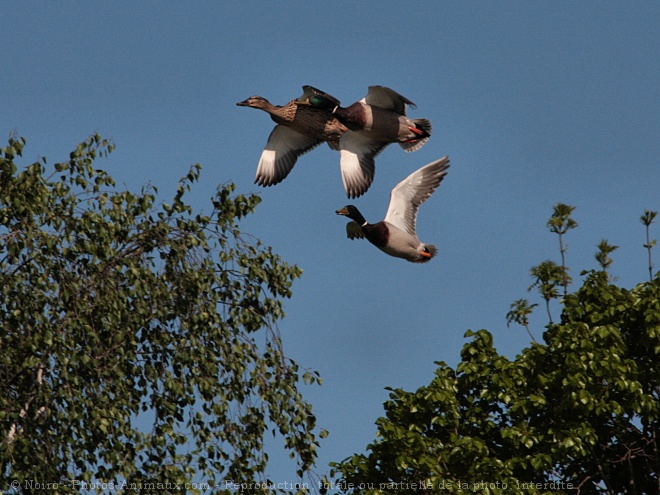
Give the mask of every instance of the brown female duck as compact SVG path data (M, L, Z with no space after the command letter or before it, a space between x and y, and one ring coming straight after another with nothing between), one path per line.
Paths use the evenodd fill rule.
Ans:
M260 96L253 96L236 104L266 111L277 124L269 136L267 143L261 155L256 174L255 183L262 186L270 186L278 183L285 179L292 169L299 156L311 150L325 141L332 149L339 150L339 138L348 129L342 124L326 109L308 105L299 105L298 102L314 94L325 94L310 86L305 86L303 95L299 98L290 102L283 106L273 105L266 99ZM332 102L332 98L328 94L326 102L329 106Z

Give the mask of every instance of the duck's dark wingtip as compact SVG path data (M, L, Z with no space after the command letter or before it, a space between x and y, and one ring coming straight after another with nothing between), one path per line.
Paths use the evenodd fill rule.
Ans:
M270 187L278 183L271 180L262 178L263 177L259 177L255 179L254 184L255 184L262 187Z
M346 194L349 199L355 199L360 197L365 194L368 188L364 188L366 189L351 189L346 191Z

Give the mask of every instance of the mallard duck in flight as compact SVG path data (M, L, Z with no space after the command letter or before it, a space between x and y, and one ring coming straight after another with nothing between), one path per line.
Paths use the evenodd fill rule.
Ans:
M368 223L356 207L352 205L348 205L336 211L338 215L348 216L352 221L347 224L347 235L350 239L365 238L374 245L389 255L413 262L427 262L437 254L437 249L435 245L422 243L416 233L416 220L419 206L436 190L448 172L449 164L449 158L445 157L428 164L414 172L396 186L391 192L389 206L385 218L380 222L373 224Z
M348 129L326 109L306 104L298 104L313 94L323 93L310 86L303 86L304 92L300 98L291 101L283 106L273 105L266 99L260 96L253 96L235 105L250 107L262 110L270 114L272 120L277 124L270 134L258 164L255 183L261 186L271 186L277 184L286 178L296 163L298 157L326 141L333 150L339 150L339 138ZM329 105L332 100L327 100Z
M310 86L304 86L305 94L297 100L298 104L328 111L350 130L339 138L340 161L343 183L349 198L359 197L367 191L373 181L375 170L375 157L387 146L392 143L397 143L407 152L415 151L422 147L430 138L432 127L428 119L409 119L406 115L406 106L415 107L414 103L391 89L381 86L370 86L367 96L347 107L341 107L339 101L330 95Z

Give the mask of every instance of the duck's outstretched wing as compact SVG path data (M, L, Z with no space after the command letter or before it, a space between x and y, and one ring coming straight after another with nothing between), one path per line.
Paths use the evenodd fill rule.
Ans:
M340 148L340 164L343 182L346 193L349 198L357 198L366 192L373 181L375 173L375 158L388 144L373 140L361 134L350 131L346 131L339 140Z
M364 233L361 226L355 221L350 221L352 222L347 223L346 227L347 237L352 240L357 239L364 239L365 237Z
M416 106L413 102L391 89L383 86L370 86L367 95L363 100L363 102L369 105L378 107L395 112L401 115L406 115L406 104L412 108Z
M258 166L255 179L255 183L265 187L274 185L285 179L292 169L296 162L299 156L311 150L319 145L322 141L302 134L286 126L280 125L276 125L270 135L266 145L262 153Z
M449 167L449 158L446 156L442 158L424 166L411 174L397 185L391 192L388 210L384 220L411 235L416 236L416 220L419 206L436 190L446 175Z

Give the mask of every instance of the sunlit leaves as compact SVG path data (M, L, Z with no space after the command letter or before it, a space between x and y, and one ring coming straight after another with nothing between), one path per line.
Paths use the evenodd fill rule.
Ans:
M648 259L648 264L649 278L652 279L653 275L652 249L656 244L656 240L650 238L650 226L654 221L657 215L656 211L645 210L643 215L640 218L640 220L645 227L646 237L646 241L642 246L647 249Z
M571 280L568 274L568 270L565 259L565 254L567 249L564 243L563 236L570 230L576 228L579 224L570 216L576 207L561 203L557 203L553 208L553 212L547 223L550 231L558 235L561 260L562 284L564 291L564 295L566 295Z
M553 212L551 218L548 220L547 225L551 232L558 234L565 234L568 230L576 228L578 225L576 221L570 216L575 209L575 207L561 203L557 203L553 208Z
M256 241L240 232L237 221L253 212L260 198L233 194L233 184L219 186L208 214L195 213L185 199L202 171L197 164L181 179L172 202L158 204L156 188L147 187L138 193L116 189L114 180L93 164L112 151L114 145L96 134L73 150L68 161L55 164L49 176L45 159L21 169L13 160L22 153L26 140L12 137L0 155L0 340L1 490L6 490L11 479L69 479L184 482L200 476L206 480L254 481L263 478L267 458L263 449L263 436L272 426L281 432L302 473L310 469L316 458L315 416L298 391L299 381L321 383L317 373L306 370L301 378L297 365L284 355L276 322L284 316L282 300L291 296L291 284L302 272Z
M377 438L366 451L335 465L336 482L347 492L400 494L427 493L658 493L660 460L660 277L628 290L612 284L605 270L614 247L604 242L599 245L601 271L585 271L581 287L561 299L562 312L559 323L547 325L542 344L534 343L512 361L495 351L492 334L484 330L467 332L468 343L462 348L460 361L454 368L440 362L431 383L412 392L391 388L390 399L385 405L385 416L377 420ZM559 298L559 288L564 286L564 269L549 260L532 269L536 287L545 300ZM512 304L506 321L527 327L533 305L523 298ZM549 226L562 235L575 224L569 220L572 208L556 208L556 221Z
M611 245L604 239L597 245L598 251L595 255L595 258L603 270L607 270L614 260L608 256L619 247L617 246Z
M552 324L552 317L550 311L550 301L559 297L559 288L564 284L567 279L566 273L564 269L551 260L545 260L538 265L531 268L530 273L535 282L527 289L530 290L536 288L546 303L546 308L550 322Z
M506 316L507 326L514 322L524 327L534 342L536 341L529 327L529 317L533 311L534 306L535 308L539 304L530 304L528 300L524 299L520 299L511 304L510 309Z

